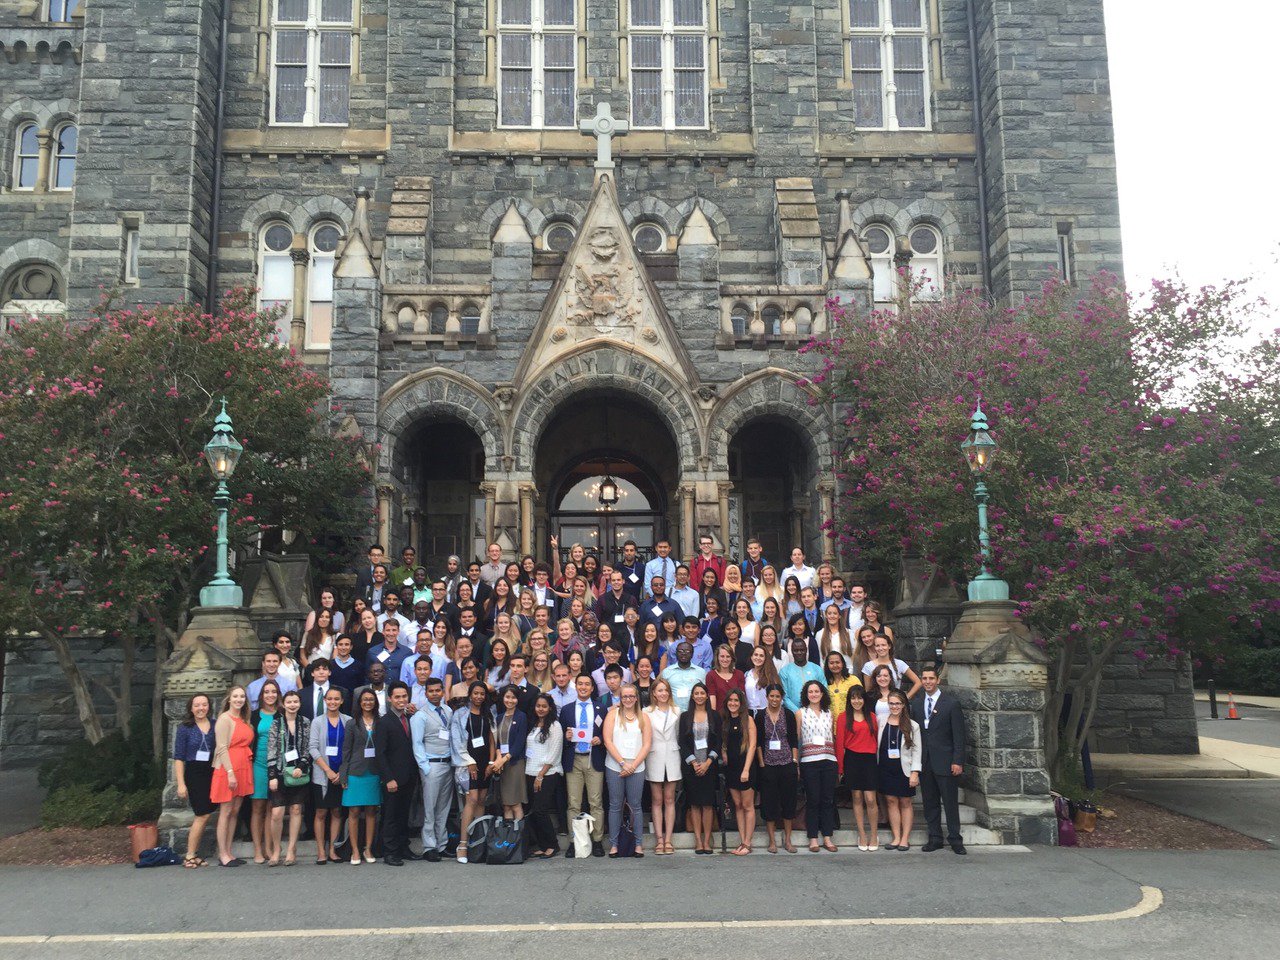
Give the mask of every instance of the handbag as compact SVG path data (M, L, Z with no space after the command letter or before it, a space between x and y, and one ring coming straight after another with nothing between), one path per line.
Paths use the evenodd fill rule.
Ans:
M490 850L490 841L494 830L495 818L487 814L475 819L467 830L467 858L469 863L486 863Z
M517 865L525 862L525 849L524 818L517 820L505 818L495 820L488 840L487 857L486 863L498 865Z
M1072 819L1075 830L1087 833L1091 833L1095 830L1098 812L1095 804L1087 800L1081 800L1075 803L1075 812Z
M295 765L286 765L282 770L282 781L285 786L292 787L301 786L310 783L311 779L310 775L309 766L299 763ZM290 771L295 768L302 771L301 776L293 777Z
M619 857L634 857L634 852L637 845L637 839L632 828L632 821L633 813L629 803L624 803L622 813L622 819L616 845Z
M135 864L135 868L145 868L172 865L179 863L179 859L173 848L166 846L158 846L141 851Z
M1070 803L1065 797L1054 795L1054 802L1058 833L1058 846L1073 847L1078 845L1078 837L1076 829L1071 817Z
M575 858L590 858L592 853L591 831L596 819L587 813L580 813L571 823L571 829Z

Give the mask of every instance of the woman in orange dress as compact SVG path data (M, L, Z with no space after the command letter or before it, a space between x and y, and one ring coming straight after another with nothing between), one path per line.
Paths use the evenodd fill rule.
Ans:
M249 712L247 692L243 686L232 686L224 699L222 711L215 725L216 751L213 760L214 769L210 791L210 800L219 805L217 836L219 860L222 866L241 866L245 860L232 856L233 836L243 798L252 794L254 789L252 745L253 732L249 724Z

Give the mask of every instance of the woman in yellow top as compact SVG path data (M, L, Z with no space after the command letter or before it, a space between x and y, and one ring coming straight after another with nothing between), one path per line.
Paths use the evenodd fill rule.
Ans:
M845 656L837 649L831 649L825 657L824 670L827 685L831 698L831 711L835 728L839 731L843 712L846 706L848 691L854 687L862 687L861 679L850 674Z

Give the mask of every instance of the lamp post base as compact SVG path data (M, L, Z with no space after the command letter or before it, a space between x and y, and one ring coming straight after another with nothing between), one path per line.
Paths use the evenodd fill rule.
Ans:
M1008 584L1001 579L985 573L974 578L968 585L968 600L973 601L1008 601L1010 596Z
M237 608L243 606L243 592L241 587L235 583L221 584L211 583L200 590L200 607L233 607Z

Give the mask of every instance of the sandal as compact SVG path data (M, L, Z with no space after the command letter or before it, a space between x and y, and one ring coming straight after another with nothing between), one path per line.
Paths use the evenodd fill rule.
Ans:
M638 845L634 853L634 858L643 858L645 855L643 848Z
M456 861L461 864L468 864L467 851L467 843L459 843L456 849Z
M183 866L186 868L195 869L206 865L206 861L195 854L189 854L184 857Z
M289 867L296 866L297 862L296 857L292 859L287 859L283 861L283 866Z
M318 857L315 862L316 865L326 865L330 862L329 859L325 858Z
M750 849L746 844L741 844L734 850L734 855L738 856L742 856L750 853Z
M793 842L787 841L784 846L788 853L792 853L793 854L797 853L797 849Z
M767 852L771 854L777 854L778 850L778 846L776 842L771 841L767 847Z

